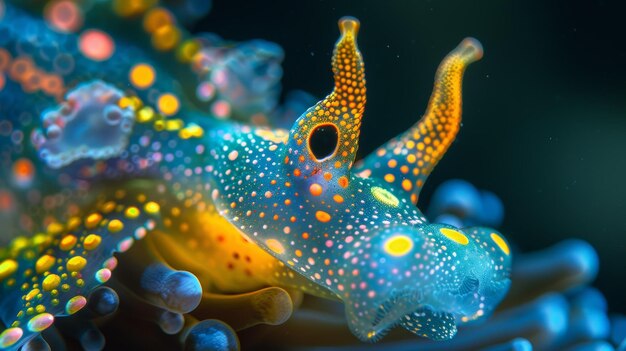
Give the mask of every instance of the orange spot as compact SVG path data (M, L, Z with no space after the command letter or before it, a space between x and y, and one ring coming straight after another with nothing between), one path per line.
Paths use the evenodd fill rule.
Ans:
M324 179L328 181L330 181L332 178L332 174L329 172L325 172L324 175Z
M295 169L294 172L294 176L299 177L301 175L301 171L299 169Z
M319 196L322 194L323 190L323 189L320 184L315 183L311 185L309 189L311 194L314 196Z
M395 177L394 175L389 173L384 176L384 180L390 183L394 182L395 181Z
M412 182L410 180L406 179L405 178L402 182L402 186L404 190L408 192L409 191L412 189Z
M340 195L339 194L335 194L333 197L333 200L338 203L342 203L344 202L344 198Z
M156 74L154 68L150 65L142 63L136 65L132 68L130 73L129 78L132 84L136 87L140 89L145 89L151 86L154 82Z
M169 116L173 115L178 112L179 108L179 101L177 97L169 93L165 93L160 96L157 103L159 111L165 115Z
M315 215L317 220L323 223L325 223L331 220L331 216L327 212L321 211L317 211Z
M144 28L148 33L152 33L162 27L169 25L173 22L171 13L163 8L154 8L148 12L144 18L143 24Z
M302 238L306 240L307 239L309 238L309 234L305 232L302 234Z
M302 257L302 251L298 249L298 250L295 251L296 256L298 257Z
M342 188L346 188L348 186L349 182L347 177L345 176L343 176L338 179L338 183Z
M13 174L15 181L19 184L24 186L29 184L33 179L35 171L35 168L33 164L29 159L25 158L21 158L16 161L13 165Z

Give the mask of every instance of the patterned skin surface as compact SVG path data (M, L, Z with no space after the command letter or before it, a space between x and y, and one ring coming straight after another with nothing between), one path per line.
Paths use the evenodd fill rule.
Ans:
M17 174L39 171L53 188L73 181L85 186L63 194L45 213L45 224L37 235L16 238L0 252L0 320L8 327L0 335L0 348L17 349L51 326L57 317L73 315L86 306L90 291L110 280L114 272L142 292L141 299L179 315L191 314L208 299L207 293L241 293L269 285L287 287L344 302L349 329L362 341L375 341L396 324L416 334L438 340L453 338L457 325L490 314L508 290L511 255L506 239L495 230L480 227L459 229L449 225L429 223L415 206L421 185L455 138L461 118L461 80L465 67L482 56L482 48L475 39L466 39L445 58L437 73L434 91L426 115L412 128L354 166L366 93L363 60L356 44L359 22L349 16L339 21L341 35L335 47L332 63L335 85L331 94L299 116L290 131L215 120L189 106L167 73L157 70L158 62L133 55L135 61L121 60L116 74L83 81L66 93L49 87L49 96L63 101L55 105L48 100L42 123L31 135L38 157L24 158ZM82 50L87 61L74 64L85 71L97 70L88 61L131 54L133 49L117 43L115 53L107 52L107 33L97 32L94 39L101 43L102 51ZM16 68L9 84L27 86L30 82ZM13 109L26 109L33 96L22 92ZM168 50L168 37L153 41L156 50ZM27 22L29 18L7 6L6 13ZM115 256L135 246L141 247L138 254ZM145 86L159 87L160 94L144 92ZM20 58L17 52L7 52L14 65ZM88 40L68 35L70 41ZM150 16L143 25L150 31ZM12 92L8 84L3 98ZM135 124L127 117L132 111Z

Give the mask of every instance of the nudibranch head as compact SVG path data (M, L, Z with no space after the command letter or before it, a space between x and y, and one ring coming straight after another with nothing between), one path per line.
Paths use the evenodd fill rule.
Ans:
M208 138L210 153L208 170L213 199L220 213L249 238L289 267L330 294L344 301L350 329L362 340L378 340L391 326L400 325L414 333L435 339L449 339L455 334L457 323L473 320L489 313L503 297L509 286L510 253L507 242L498 232L485 228L460 229L440 224L429 224L414 204L411 192L376 174L376 168L372 168L367 176L351 170L358 146L358 137L365 100L364 64L356 43L359 21L348 17L340 19L341 36L336 45L332 61L335 86L332 93L305 112L288 132L240 126L211 130ZM432 100L438 104L434 117L420 131L430 139L429 127L461 110L451 103L453 111L445 110L445 99L460 98L460 77L466 65L479 58L482 49L473 38L464 42L442 63L437 79L442 81ZM396 147L377 156L393 155L385 166L394 168L404 161L420 165L433 160L431 155L408 156ZM398 174L411 178L411 173L400 170ZM313 293L308 286L296 286Z

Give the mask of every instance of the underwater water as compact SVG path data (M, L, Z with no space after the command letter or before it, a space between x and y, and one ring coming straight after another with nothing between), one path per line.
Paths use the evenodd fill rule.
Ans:
M373 349L608 350L625 348L626 312L624 271L626 190L622 182L626 171L626 74L620 2L528 2L340 1L275 2L223 1L0 1L0 138L1 153L0 242L0 348L33 350L58 349ZM463 86L463 123L459 122L461 77ZM433 101L429 101L437 66L443 61L436 78ZM432 119L409 130L424 114ZM409 129L398 142L384 143Z

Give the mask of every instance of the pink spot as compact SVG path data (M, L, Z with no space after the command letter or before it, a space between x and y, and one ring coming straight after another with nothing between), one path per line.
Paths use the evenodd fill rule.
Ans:
M374 298L376 295L375 291L371 290L368 293L368 297L370 298Z
M92 29L84 32L80 35L79 42L79 49L83 55L95 61L103 61L109 59L113 54L115 50L115 45L113 39L107 34L99 30Z
M231 111L231 108L229 103L225 101L221 100L214 102L211 109L214 115L218 118L226 118L230 115Z
M350 243L352 242L354 238L352 236L348 236L347 238L346 236L345 242L349 244Z
M327 240L325 243L326 247L331 248L333 245L333 241L331 240Z

